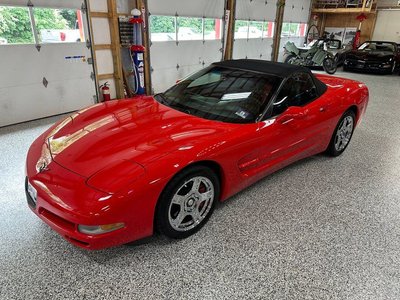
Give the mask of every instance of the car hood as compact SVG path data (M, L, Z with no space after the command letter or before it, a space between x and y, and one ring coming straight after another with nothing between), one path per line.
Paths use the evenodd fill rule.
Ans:
M358 50L354 50L347 53L346 58L351 59L355 59L367 61L386 61L393 57L394 55L392 52L388 51L368 51Z
M146 96L123 100L116 100L98 104L87 108L74 114L66 119L48 133L47 138L53 160L60 165L82 176L89 177L97 171L122 160L132 161L143 166L183 147L192 148L206 140L216 137L231 130L238 125L207 120L186 114L163 105L159 103L151 97Z

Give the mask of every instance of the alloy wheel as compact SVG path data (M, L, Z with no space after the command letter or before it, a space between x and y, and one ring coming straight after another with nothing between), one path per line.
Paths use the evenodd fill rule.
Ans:
M168 214L168 218L170 225L174 230L182 232L190 230L198 226L204 220L211 210L215 196L215 192L213 183L209 178L202 176L196 176L184 182L176 191L169 206Z
M342 151L348 144L351 138L353 132L354 124L354 120L352 116L346 116L342 121L339 126L337 130L334 143L336 151Z

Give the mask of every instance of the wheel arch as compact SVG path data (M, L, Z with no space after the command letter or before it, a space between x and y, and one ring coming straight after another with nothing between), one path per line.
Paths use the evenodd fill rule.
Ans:
M359 117L359 110L357 106L355 105L351 105L347 110L347 111L351 111L355 114L356 122L357 124Z
M215 173L219 181L221 191L223 191L225 178L222 166L217 162L214 160L201 160L199 161L191 162L183 168L179 170L176 174L174 174L165 186L163 190L164 190L169 182L179 174L184 171L191 168L198 166L200 166L208 168Z

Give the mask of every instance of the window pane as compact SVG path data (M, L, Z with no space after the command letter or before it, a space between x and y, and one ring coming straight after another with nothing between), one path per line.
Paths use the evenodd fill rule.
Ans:
M82 17L80 10L66 9L38 8L34 8L33 12L38 33L40 43L51 43L74 42L81 42L85 41Z
M204 19L204 39L207 40L217 40L221 39L222 33L222 20L220 19L206 19L208 18Z
M202 28L202 22L203 22L202 18L179 17L178 17L177 19L178 25L178 40L201 40L203 39Z
M279 114L283 112L287 107L292 106L304 106L315 98L315 86L313 81L309 75L304 73L300 73L293 76L288 79L283 87L280 92L274 105L275 114Z
M34 43L34 39L31 27L29 13L27 8L19 7L8 7L0 6L0 44L17 44Z
M252 22L249 22L249 38L261 38L263 33L263 22L254 21L250 21Z
M290 25L292 24L288 23L283 23L282 28L281 37L289 37L290 35Z
M171 41L176 40L175 23L175 17L169 16L161 16L151 15L150 18L150 23L151 41Z
M264 22L264 28L263 37L270 38L272 38L274 34L274 22Z
M240 20L236 20L235 25L235 31L234 38L237 39L247 39L248 35L249 26L249 22L248 21Z
M299 24L297 23L290 23L289 27L290 35L291 36L299 36Z
M305 37L307 32L308 27L307 29L308 24L304 23L302 23L300 27L300 35L301 37Z

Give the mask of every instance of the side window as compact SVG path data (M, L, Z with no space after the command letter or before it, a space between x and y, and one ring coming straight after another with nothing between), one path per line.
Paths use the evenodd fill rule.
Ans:
M305 73L297 73L299 74L292 75L285 83L278 95L273 105L272 116L278 115L284 112L288 107L293 106L303 106L307 104L315 99L317 95L316 88L312 79L309 74Z

